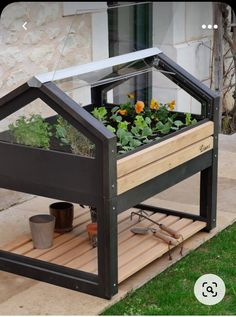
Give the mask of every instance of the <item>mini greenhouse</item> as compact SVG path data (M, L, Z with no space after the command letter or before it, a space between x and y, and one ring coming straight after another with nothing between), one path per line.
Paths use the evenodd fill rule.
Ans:
M136 208L152 212L154 221L163 221L173 229L179 230L184 240L201 230L209 231L216 226L216 202L218 122L219 95L212 91L174 62L158 49L154 47L110 58L35 76L26 83L9 93L0 100L0 118L2 122L29 104L39 99L52 110L52 114L44 118L45 129L52 135L59 135L59 140L44 140L43 144L24 142L16 131L17 125L6 124L5 130L0 133L0 187L96 207L98 228L98 241L97 248L88 247L88 262L83 265L60 265L58 261L38 259L35 252L23 253L17 252L16 242L0 251L0 269L105 298L110 298L117 293L119 284L127 278L168 251L168 245L156 240L148 239L141 243L140 237L133 237L129 226L119 229L118 216L129 221L128 209ZM156 74L164 77L193 97L200 105L200 112L191 116L195 124L186 124L186 114L171 109L176 121L183 121L181 128L177 123L170 133L159 132L151 138L141 135L146 142L135 142L136 146L120 151L117 134L94 116L94 109L104 108L112 117L119 110L126 110L125 104L134 109L136 102L142 100L147 109L151 100ZM199 172L201 173L200 188L200 206L199 215L161 208L141 203L148 198ZM70 147L58 124L58 119L78 132L74 138L74 145ZM73 254L73 264L85 255L79 245L72 250L68 247L61 248L61 255ZM139 79L142 74L150 74L151 82L148 87L144 87ZM126 82L136 80L136 90L126 91ZM25 132L23 136L30 135L29 120ZM30 243L19 239L18 246ZM174 224L167 221L171 215L175 220ZM132 93L133 101L127 98L127 93ZM39 108L33 108L36 113L40 113ZM139 116L143 117L143 111L139 111ZM119 122L124 119L120 114ZM83 143L87 146L84 153Z

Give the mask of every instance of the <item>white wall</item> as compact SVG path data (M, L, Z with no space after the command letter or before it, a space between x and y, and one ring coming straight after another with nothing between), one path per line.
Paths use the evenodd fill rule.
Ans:
M211 52L210 50L213 33L213 31L208 29L202 29L202 24L212 24L212 2L155 2L153 5L153 45L158 47L168 56L205 84L209 86L210 70L210 60ZM182 111L188 111L196 113L200 113L200 106L198 102L168 80L163 80L163 77L156 72L153 77L157 85L154 91L156 98L166 99L175 98L177 105L177 110Z

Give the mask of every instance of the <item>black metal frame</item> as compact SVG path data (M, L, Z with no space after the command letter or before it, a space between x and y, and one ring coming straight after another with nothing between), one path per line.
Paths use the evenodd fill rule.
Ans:
M71 154L28 147L21 145L0 142L0 187L21 191L97 207L98 234L98 275L91 274L5 251L0 250L0 269L6 271L109 299L118 291L117 278L118 274L117 257L117 214L133 206L147 210L207 221L207 226L205 230L210 231L216 224L217 157L218 153L218 122L219 96L196 79L162 53L149 60L156 68L172 72L164 74L202 103L202 115L207 119L215 122L213 150L206 152L195 158L118 196L117 193L117 168L116 137L94 118L55 85L51 82L47 82L36 88L24 84L0 100L0 120L11 114L37 98L40 98L88 137L96 146L96 153L95 158L86 158ZM200 212L199 216L181 212L139 204L144 200L185 179L199 172L201 173L200 192ZM108 92L110 85L101 87L94 87L92 91L92 99L99 98L102 102L104 89ZM178 130L175 135L183 132Z

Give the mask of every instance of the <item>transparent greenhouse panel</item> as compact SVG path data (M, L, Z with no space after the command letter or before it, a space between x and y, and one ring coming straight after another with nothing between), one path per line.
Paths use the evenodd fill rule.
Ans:
M81 6L81 10L70 11L70 19L71 23L68 27L68 31L67 36L63 39L63 43L60 49L61 53L54 71L50 72L48 79L52 81L73 99L81 106L91 103L90 94L91 96L91 88L99 82L103 84L107 78L113 73L115 79L122 74L117 71L120 67L106 67L97 71L88 71L86 76L76 74L76 70L79 65L85 64L96 61L106 59L113 56L118 56L125 53L131 53L146 48L150 48L151 45L140 46L140 39L136 38L135 32L139 33L136 19L140 20L139 15L142 10L151 10L152 2L141 3L119 3L115 5L108 4L107 7L99 9L86 9ZM72 46L78 53L72 58ZM120 32L120 28L123 25L127 32ZM137 71L137 69L131 68L131 62L128 66L132 72ZM119 39L115 40L118 34ZM142 26L145 21L141 21ZM112 99L111 93L109 98ZM116 24L116 17L118 19Z
M36 99L36 100L0 121L0 141L24 145L39 148L75 154L77 155L89 157L95 157L95 145L81 132L47 105L40 99Z
M154 68L151 68L145 75L149 76L146 78L142 78L144 74L138 75L134 72L134 76L129 79L113 89L108 93L114 97L107 100L112 100L116 104L121 104L127 102L127 96L131 94L134 96L134 100L141 100L145 103L146 107L149 107L152 98L153 99L157 100L159 104L166 104L174 100L175 102L175 106L174 110L178 112L184 113L186 112L198 115L202 114L201 113L201 103L194 98L181 88L165 76L165 73Z
M63 40L60 50L60 56L57 60L53 78L56 78L58 73L61 69L111 57L150 47L150 46L140 46L140 40L136 36L137 19L139 19L140 11L150 11L152 6L152 1L136 3L122 3L110 4L101 3L98 5L94 4L88 4L86 9L86 3L78 3L72 7L69 3L65 14L70 16L70 22L67 26L68 31L66 36ZM145 28L144 21L139 21L141 27ZM73 50L77 50L79 54L73 55ZM116 38L118 34L119 39Z

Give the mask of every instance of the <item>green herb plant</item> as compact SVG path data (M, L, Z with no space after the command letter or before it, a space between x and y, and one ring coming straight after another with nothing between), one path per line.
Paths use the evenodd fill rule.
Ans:
M19 117L14 124L9 124L9 129L16 143L25 145L30 146L42 148L49 149L50 143L50 138L52 134L51 132L51 128L50 124L45 121L40 115L33 114L28 119L24 116Z
M58 115L57 121L54 127L56 131L55 135L57 139L61 142L61 145L69 145L71 148L72 153L79 155L90 157L94 157L94 149L95 145L83 134L74 127L69 123L62 117Z

